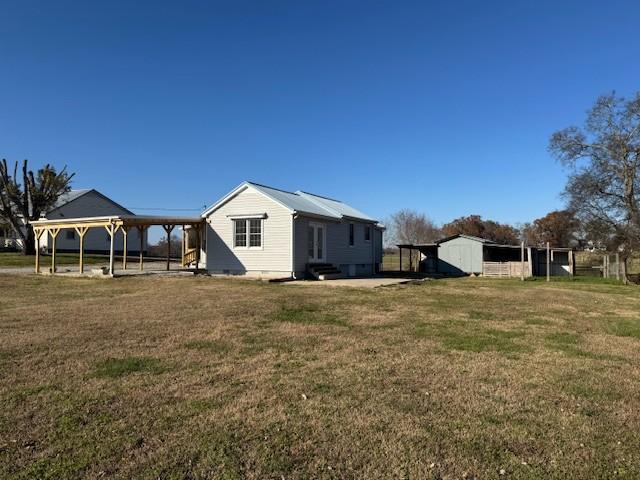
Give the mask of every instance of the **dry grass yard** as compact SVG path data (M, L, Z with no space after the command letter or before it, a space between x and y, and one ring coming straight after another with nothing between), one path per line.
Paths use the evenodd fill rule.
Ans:
M0 276L0 478L317 478L639 478L640 470L640 291L637 287L596 283L458 279L378 289L331 288L318 285L300 286L208 278L127 278L108 280Z

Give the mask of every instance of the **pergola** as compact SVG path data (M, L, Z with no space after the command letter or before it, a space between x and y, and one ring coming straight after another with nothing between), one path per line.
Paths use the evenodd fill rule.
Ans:
M145 231L151 226L162 226L167 234L168 241L166 270L170 270L170 243L171 233L176 226L182 226L183 243L182 256L182 265L185 266L191 263L199 261L201 240L205 220L200 217L175 217L153 216L122 215L114 216L75 218L48 220L39 220L31 223L34 229L36 244L35 272L40 274L40 240L43 234L48 234L52 237L51 252L51 273L56 273L56 239L61 230L72 229L79 235L79 272L84 273L84 237L91 228L104 228L110 236L109 275L113 276L115 263L114 257L116 233L120 230L123 234L123 269L127 270L127 238L129 231L133 228L137 228L140 234L139 268L142 272L144 263L143 258ZM194 247L189 247L187 238L185 234L187 227L196 231Z

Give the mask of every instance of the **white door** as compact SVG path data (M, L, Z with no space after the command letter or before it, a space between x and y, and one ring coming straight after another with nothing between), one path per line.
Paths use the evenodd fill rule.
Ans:
M308 254L310 263L317 263L324 262L326 257L325 253L326 235L326 228L324 224L314 223L309 223L308 232Z

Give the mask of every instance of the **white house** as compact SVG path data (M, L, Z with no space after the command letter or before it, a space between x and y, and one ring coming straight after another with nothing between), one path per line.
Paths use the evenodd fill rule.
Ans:
M379 270L382 260L382 239L383 227L374 219L341 201L301 191L289 192L249 182L244 182L201 214L207 223L201 249L199 266L212 273L303 278L309 273L317 277L371 275Z
M56 203L41 219L54 220L90 217L96 217L126 215L133 215L133 213L106 196L94 189L85 189L81 190L72 190L60 196ZM110 247L110 237L105 229L92 229L86 234L84 242L85 253L108 254ZM77 233L72 229L66 229L57 236L56 247L57 252L77 252L79 248L79 239ZM0 235L6 235L0 238L0 246L20 248L20 241L9 227L0 225ZM127 251L132 254L140 252L140 239L138 230L134 229L129 232ZM40 240L40 249L49 250L52 238L48 235L43 235ZM115 239L116 245L122 245L122 232L118 232ZM115 253L122 254L122 248ZM144 243L146 249L146 237Z

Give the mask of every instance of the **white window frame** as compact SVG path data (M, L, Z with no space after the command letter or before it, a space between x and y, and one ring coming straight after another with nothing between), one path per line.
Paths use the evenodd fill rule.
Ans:
M364 225L364 240L366 243L370 243L371 242L372 234L372 229L370 225ZM369 234L369 238L367 238L367 231Z
M239 250L264 250L264 218L253 216L255 217L236 217L232 219L232 240L233 248ZM260 246L251 246L250 243L251 238L250 227L250 221L259 221L260 229ZM238 246L236 243L236 222L240 222L245 221L245 238L246 246Z

